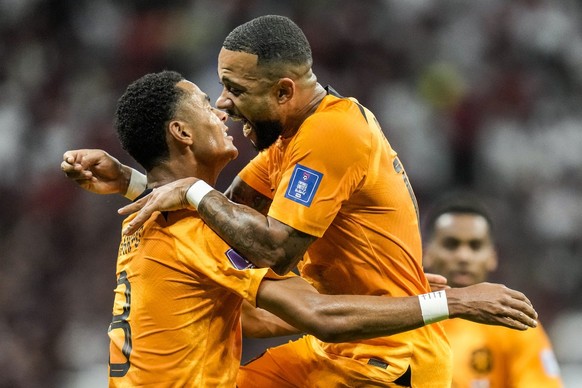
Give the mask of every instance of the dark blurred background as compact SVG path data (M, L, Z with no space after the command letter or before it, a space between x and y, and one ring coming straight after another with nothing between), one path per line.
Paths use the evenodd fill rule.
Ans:
M138 168L120 148L111 124L116 100L130 82L147 73L173 68L195 82L215 100L220 90L216 73L216 58L224 37L234 27L254 17L273 13L289 16L301 26L312 44L315 72L323 85L331 84L340 94L354 96L374 111L406 167L423 213L439 195L454 189L467 188L481 194L494 213L501 265L493 280L524 291L534 303L552 339L568 387L582 386L582 237L582 6L578 0L465 1L461 0L373 0L351 1L311 0L282 1L152 0L0 0L0 387L87 388L107 386L108 334L115 281L115 264L121 219L115 211L127 201L120 197L88 194L66 179L59 168L63 152L73 148L103 148L126 163ZM222 190L254 153L234 123L231 130L241 154L223 173L219 186ZM246 360L264 347L263 341L246 341L244 356Z

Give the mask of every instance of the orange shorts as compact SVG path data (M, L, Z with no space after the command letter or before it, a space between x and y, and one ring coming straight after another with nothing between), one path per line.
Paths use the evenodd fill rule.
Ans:
M354 359L325 353L317 352L313 347L307 336L276 347L271 348L261 355L240 368L237 377L237 388L296 388L303 387L307 388L372 387L402 387L408 384L398 384L394 382L394 377L383 368Z

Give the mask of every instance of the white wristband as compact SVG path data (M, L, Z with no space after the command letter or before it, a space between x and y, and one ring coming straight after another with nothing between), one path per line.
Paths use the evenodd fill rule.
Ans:
M449 318L449 312L446 293L444 290L418 295L422 316L425 324L431 324Z
M194 183L186 192L186 198L189 203L197 210L199 204L206 194L215 189L209 185L205 181L199 180Z
M131 175L127 190L123 197L125 197L132 201L136 198L146 189L147 185L147 179L145 175L132 168L131 171Z

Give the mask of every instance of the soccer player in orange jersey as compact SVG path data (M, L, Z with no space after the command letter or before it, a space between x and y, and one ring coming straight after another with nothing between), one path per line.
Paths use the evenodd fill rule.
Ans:
M489 387L534 388L547 388L562 387L559 369L548 337L541 325L524 333L500 327L481 325L462 320L450 320L443 323L453 351L453 388ZM426 224L426 238L424 262L427 268L436 273L444 275L451 287L464 287L486 281L489 274L496 269L498 259L493 238L491 218L486 208L478 200L466 194L451 196L439 203L429 215Z
M189 204L197 208L199 216L222 238L257 267L269 267L281 275L299 265L302 277L323 294L380 295L390 297L404 297L428 293L431 289L422 268L422 252L416 201L403 166L384 135L374 115L354 99L343 97L331 88L321 86L312 70L311 48L302 31L290 19L280 16L263 16L235 28L226 38L218 58L218 76L224 88L215 105L235 119L243 121L245 134L261 152L235 179L225 196L197 178L184 178L160 187L121 211L125 214L142 209L126 226L124 234L132 234L157 211L183 208ZM437 323L395 335L350 342L330 343L310 335L269 350L260 358L241 368L237 382L240 387L394 386L431 387L448 387L452 376L449 344L441 325ZM63 169L85 187L96 192L118 192L134 198L140 191L140 174L113 162L113 169L102 175L99 170L110 157L105 154L96 162L90 154L83 163L80 152L66 154ZM427 323L446 314L447 300L442 297L428 301L423 310ZM484 313L479 315L482 322L501 323Z

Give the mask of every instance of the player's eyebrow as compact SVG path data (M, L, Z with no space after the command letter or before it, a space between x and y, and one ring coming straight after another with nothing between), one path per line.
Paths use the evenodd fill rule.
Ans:
M233 87L242 90L246 90L246 87L236 82L225 76L220 79L219 83L224 86L224 85L228 85L229 87Z
M210 98L206 93L203 93L201 97L201 101L203 106L206 102L207 103L212 106Z

